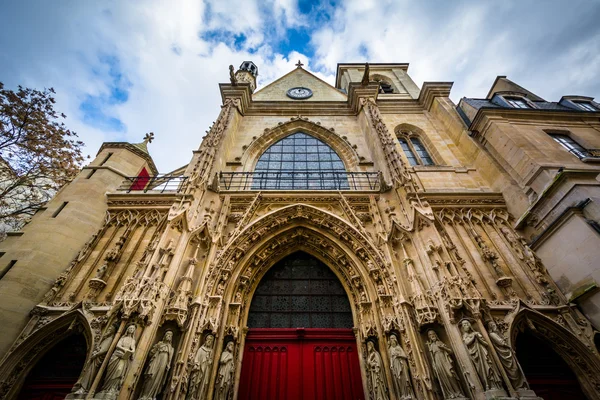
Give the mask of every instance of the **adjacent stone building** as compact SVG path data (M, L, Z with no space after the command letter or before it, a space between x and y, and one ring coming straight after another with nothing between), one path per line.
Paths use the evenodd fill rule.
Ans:
M577 303L596 328L600 327L600 233L600 137L600 106L592 98L580 96L564 96L558 102L548 102L504 77L499 75L485 99L463 98L459 104L459 110L469 128L471 136L493 159L506 178L495 182L492 188L503 193L510 213L516 218L515 226L540 258L569 301Z
M303 65L256 91L257 66L247 60L220 87L223 102L220 114L185 167L160 176L146 148L153 135L138 144L105 142L94 161L20 232L1 243L0 316L0 397L11 399L372 399L600 399L600 362L592 324L560 289L568 292L578 280L556 275L560 290L529 244L536 247L554 272L571 269L552 255L570 225L581 238L593 224L594 166L566 155L556 163L545 150L562 151L557 142L523 137L536 125L564 125L584 136L585 149L597 142L598 111L515 112L507 102L496 107L494 96L513 83L501 77L487 100L463 99L458 109L449 98L451 83L427 82L419 89L407 74L408 64L338 64L335 88L304 69ZM589 99L568 98L574 107L598 106ZM526 101L549 104L528 94ZM569 205L584 196L591 201Z

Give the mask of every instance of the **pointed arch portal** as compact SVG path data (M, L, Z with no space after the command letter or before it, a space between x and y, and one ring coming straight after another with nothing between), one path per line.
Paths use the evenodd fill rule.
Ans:
M352 311L344 288L333 272L320 260L304 252L296 252L280 260L264 275L253 296L248 317L249 330L246 339L243 358L239 392L239 400L273 400L277 399L296 400L310 399L321 400L349 400L364 399L356 342L353 330Z
M28 374L18 397L19 400L54 400L63 399L70 393L72 388L82 371L86 357L87 349L86 339L83 335L77 334L65 338L48 351L37 363Z

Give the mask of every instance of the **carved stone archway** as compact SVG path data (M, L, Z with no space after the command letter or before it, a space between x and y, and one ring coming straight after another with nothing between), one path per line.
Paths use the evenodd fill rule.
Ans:
M369 336L382 340L385 329L382 325L383 321L394 320L401 312L395 309L399 304L398 286L391 265L382 253L372 243L369 238L340 217L316 207L304 204L293 204L268 213L242 229L234 231L225 247L217 254L216 261L210 266L206 281L206 297L202 300L203 306L199 326L201 331L212 330L219 337L232 339L238 344L237 354L243 353L243 329L245 328L252 296L264 274L278 261L295 251L302 251L316 257L330 268L341 282L350 301L359 348ZM236 383L241 369L241 358L237 358ZM215 351L220 353L223 342ZM384 356L386 350L381 349Z
M514 349L517 335L521 332L526 330L547 344L564 360L577 376L580 386L589 399L600 399L600 379L597 372L600 371L600 361L596 355L580 340L572 333L548 317L534 310L527 308L523 308L517 312L509 327L509 336L511 345Z
M305 117L294 117L289 120L273 128L266 128L263 134L252 141L244 151L240 161L244 166L244 172L252 172L260 155L276 142L290 135L298 132L302 132L317 138L331 147L343 161L347 171L356 171L360 160L358 155L349 142L343 137L334 132L333 128L326 128L317 123L310 121Z
M330 266L345 286L351 299L362 299L369 302L378 300L382 306L391 305L391 299L398 296L398 289L391 265L380 250L375 247L368 237L341 218L331 213L306 204L294 204L276 210L260 218L244 228L234 231L226 246L218 255L216 261L211 265L207 280L208 298L224 300L228 303L234 302L236 288L243 283L245 292L241 295L252 293L246 288L254 288L258 283L259 279L266 271L255 267L267 268L283 256L275 250L284 243L300 236L302 231L297 228L304 228L305 236L302 241L308 252L320 258ZM331 254L336 255L331 259L327 259ZM321 253L316 250L321 245ZM308 248L313 241L313 248ZM256 271L262 271L259 276Z
M96 339L94 331L84 313L80 309L67 312L36 330L28 336L9 353L2 364L0 371L0 399L14 399L18 394L25 379L30 371L43 356L52 348L61 341L74 334L83 334L87 343L88 350L86 360L86 364Z

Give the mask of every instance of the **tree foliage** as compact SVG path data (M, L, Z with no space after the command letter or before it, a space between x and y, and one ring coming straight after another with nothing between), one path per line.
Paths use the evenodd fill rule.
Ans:
M0 81L0 230L19 229L25 221L41 207L66 183L73 179L80 169L83 158L81 150L83 143L77 139L77 134L67 129L63 121L67 117L54 109L55 100L53 96L56 92L51 88L42 91L19 86L17 91L6 89Z

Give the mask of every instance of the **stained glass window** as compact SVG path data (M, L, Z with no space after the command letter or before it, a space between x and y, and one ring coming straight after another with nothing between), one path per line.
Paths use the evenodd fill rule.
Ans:
M251 303L248 321L248 328L351 328L353 324L351 309L345 290L336 276L329 268L317 259L305 253L299 252L286 257L270 269L259 284Z
M252 190L322 190L349 189L344 163L333 149L322 141L304 133L295 133L275 143L262 154L256 165Z

